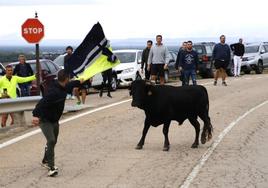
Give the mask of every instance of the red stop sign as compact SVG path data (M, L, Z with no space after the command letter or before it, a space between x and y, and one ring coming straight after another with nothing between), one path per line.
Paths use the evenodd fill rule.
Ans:
M44 27L42 23L36 18L29 18L31 19L27 19L22 25L22 36L27 42L32 43L39 43L39 42L44 36Z

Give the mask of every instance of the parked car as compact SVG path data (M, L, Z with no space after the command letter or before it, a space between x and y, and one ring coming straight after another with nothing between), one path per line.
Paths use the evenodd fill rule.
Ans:
M141 76L144 80L145 75L140 72L141 66L141 64L142 50L132 49L126 49L124 50L114 50L113 52L117 57L120 61L121 63L114 68L117 74L117 77L119 86L129 86L132 81L135 80L137 72L140 73Z
M213 77L213 66L212 57L212 53L215 43L213 42L202 42L200 43L194 43L193 45L193 49L198 53L199 63L198 67L199 73L199 75L203 78L209 78Z
M255 71L257 75L262 73L264 68L267 67L268 67L268 42L262 42L264 43L252 44L246 44L245 47L245 53L242 59L241 70L242 71L246 74L250 74L251 71Z
M97 89L101 86L103 79L101 73L98 73L100 74L96 74L93 78L91 78L90 82L91 80L91 85L93 88L97 88ZM60 68L64 69L64 56L65 58L66 54L61 54L63 55L59 55L53 62L59 66ZM116 71L114 70L113 69L112 78L112 84L111 82L112 91L115 91L117 88L118 84Z
M5 74L5 68L2 64L1 62L0 65L0 76L6 75Z
M169 69L165 70L165 82L168 82L169 80L169 78L173 77L177 77L179 76L178 72L175 68L176 61L177 57L177 53L179 53L174 51L169 51L169 61L168 68Z
M40 59L41 73L40 89L43 94L46 93L47 90L51 81L55 79L57 77L57 73L60 69L61 68L50 60L44 59ZM37 95L37 85L36 80L33 80L31 86L30 91L30 95L33 96ZM31 67L34 73L36 72L36 60L27 60L27 63L30 64ZM14 69L16 65L20 63L19 62L15 62L11 63L8 65L12 65Z

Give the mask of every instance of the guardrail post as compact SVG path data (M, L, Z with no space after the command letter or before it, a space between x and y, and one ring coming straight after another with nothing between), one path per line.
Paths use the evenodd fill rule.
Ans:
M14 125L17 126L25 126L26 124L25 114L24 111L20 111L22 112L18 112L14 113Z
M41 96L31 96L29 97L21 97L14 99L9 98L7 99L1 99L0 102L0 114L8 114L13 113L14 115L14 122L15 126L26 126L26 122L25 111L32 111L34 108L36 104L41 98Z

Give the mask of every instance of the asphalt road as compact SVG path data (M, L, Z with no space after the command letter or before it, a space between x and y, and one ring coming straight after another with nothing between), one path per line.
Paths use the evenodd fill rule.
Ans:
M131 107L130 101L94 112L91 111L102 106L124 100L130 99L126 89L114 92L112 100L105 96L101 100L96 93L89 96L87 101L91 106L89 114L73 120L67 119L71 117L86 112L86 111L64 115L63 119L68 120L61 125L59 138L56 149L56 164L59 168L59 175L54 178L46 177L47 171L40 166L45 140L42 134L37 134L6 147L0 149L0 187L97 187L123 188L176 187L187 185L184 187L262 187L268 187L268 103L262 103L268 100L268 75L246 75L240 78L228 78L226 88L220 84L213 86L213 79L199 80L199 84L204 84L208 90L210 101L210 115L214 129L212 140L196 149L191 148L194 138L194 129L186 120L182 126L178 126L176 122L172 122L170 129L170 137L171 147L169 152L162 152L163 142L162 127L150 128L143 151L134 149L141 135L145 114L139 109ZM204 161L206 151L212 152ZM12 138L6 138L0 141L2 143ZM223 131L232 126L225 135ZM197 169L196 174L192 175L193 169Z

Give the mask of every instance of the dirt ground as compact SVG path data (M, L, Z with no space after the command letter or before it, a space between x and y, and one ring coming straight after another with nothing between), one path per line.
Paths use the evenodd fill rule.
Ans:
M213 79L199 80L199 84L204 84L208 90L210 101L210 115L214 129L212 141L202 145L197 149L192 149L191 145L194 140L194 129L186 120L182 126L178 126L176 122L172 122L170 130L170 137L171 147L169 152L162 152L163 142L162 127L153 128L149 130L143 151L134 149L140 138L145 117L144 112L137 108L133 108L128 102L87 115L61 125L59 138L56 149L56 164L59 168L59 175L54 178L46 177L47 171L40 166L45 140L42 134L38 134L6 147L0 149L0 187L96 187L123 188L180 187L190 172L220 133L232 122L249 110L268 99L268 74L261 75L245 75L239 78L228 78L226 87L222 86L220 82L217 86L213 86ZM225 137L201 169L196 178L191 182L190 187L262 187L268 187L268 121L268 105L264 105L251 113L239 122ZM114 91L112 100L105 96L101 100L97 94L89 95L87 102L90 106L90 110L115 102L129 99L129 95L126 89ZM85 111L65 114L63 119L73 116ZM2 138L1 143L19 135L15 133L8 138ZM71 104L75 101L67 101Z

